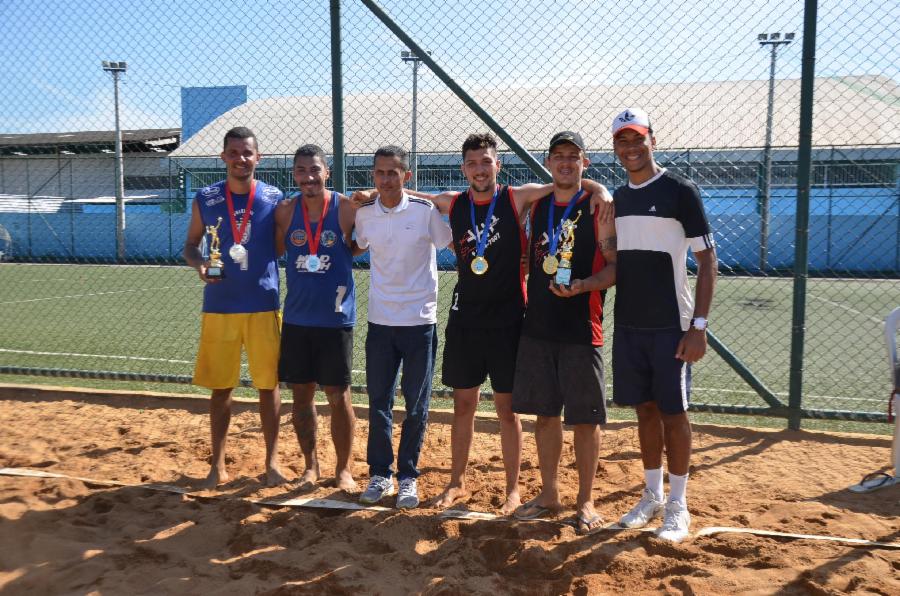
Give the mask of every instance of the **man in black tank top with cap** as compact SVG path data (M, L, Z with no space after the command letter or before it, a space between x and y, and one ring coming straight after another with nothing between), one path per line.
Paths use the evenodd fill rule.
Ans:
M471 186L464 192L448 192L437 195L410 192L431 200L449 217L458 264L458 281L453 293L444 344L442 382L454 390L454 421L451 433L452 466L449 485L432 503L443 509L468 496L465 475L481 386L489 375L499 421L506 482L506 497L500 512L510 514L521 504L518 483L522 444L521 424L511 405L516 356L526 300L522 257L525 253L526 239L521 217L535 201L551 192L552 185L531 184L515 187L498 184L497 177L501 167L495 138L489 134L473 134L466 139L462 148L462 170ZM583 183L594 198L590 208L611 224L613 217L609 194L602 185L587 180Z
M590 213L589 199L581 188L581 174L589 164L581 134L564 130L551 139L546 164L553 177L553 189L532 206L529 251L528 303L517 358L512 406L516 413L536 415L535 434L542 485L540 494L514 512L518 519L534 519L561 508L558 481L558 471L563 445L562 421L574 427L574 447L579 486L573 523L578 534L590 534L602 529L603 523L593 505L592 490L599 457L600 425L606 423L605 384L602 357L602 308L604 291L616 281L616 244L614 223L601 221Z

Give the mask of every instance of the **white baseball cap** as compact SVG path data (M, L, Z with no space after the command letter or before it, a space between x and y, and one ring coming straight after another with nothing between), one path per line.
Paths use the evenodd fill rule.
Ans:
M639 108L628 108L617 115L612 122L611 131L614 138L620 131L627 129L631 129L636 131L643 135L647 135L652 130L649 117L645 111Z

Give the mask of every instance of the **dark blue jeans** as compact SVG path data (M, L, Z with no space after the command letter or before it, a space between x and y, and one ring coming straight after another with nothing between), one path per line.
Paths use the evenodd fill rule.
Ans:
M392 413L399 369L402 361L402 375L401 386L406 408L406 417L403 423L397 459L397 479L418 478L417 465L426 427L432 387L432 379L437 348L435 325L401 326L388 326L369 323L366 344L366 371L369 402L369 426L367 458L371 474L390 478L393 474Z

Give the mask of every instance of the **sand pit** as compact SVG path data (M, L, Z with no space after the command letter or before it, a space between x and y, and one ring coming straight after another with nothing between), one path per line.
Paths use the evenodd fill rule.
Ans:
M760 593L900 593L900 550L736 534L696 537L676 546L639 532L603 533L583 538L562 523L445 520L432 509L351 512L253 505L237 497L311 496L352 502L353 498L324 484L306 495L260 485L264 448L254 405L237 406L229 437L228 459L233 481L221 488L222 500L153 492L142 488L101 486L70 479L0 477L0 591L4 594L322 593L333 594L453 594L667 592L707 594ZM694 531L715 525L900 542L900 485L860 496L845 488L889 460L889 437L697 426L689 495ZM209 443L205 401L105 396L73 399L71 394L0 388L0 465L134 484L159 482L183 485L206 474ZM633 423L612 423L605 428L595 492L597 508L609 522L628 509L641 490L637 435ZM465 508L495 514L504 497L497 421L486 418L478 419L468 479L473 494ZM437 495L446 483L449 466L450 416L436 411L432 416L421 461L421 493L425 499ZM303 467L288 415L282 419L280 452L285 473L295 479ZM522 483L525 498L537 492L538 478L531 421L527 421ZM560 474L567 507L557 520L570 516L576 484L569 431ZM354 471L361 485L365 478L365 411L360 409ZM327 475L334 469L326 416L320 416L320 457Z

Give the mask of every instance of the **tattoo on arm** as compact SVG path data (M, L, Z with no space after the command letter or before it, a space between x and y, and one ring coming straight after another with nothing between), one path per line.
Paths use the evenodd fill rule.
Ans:
M599 246L602 251L616 251L617 247L617 236L612 236L599 240Z

